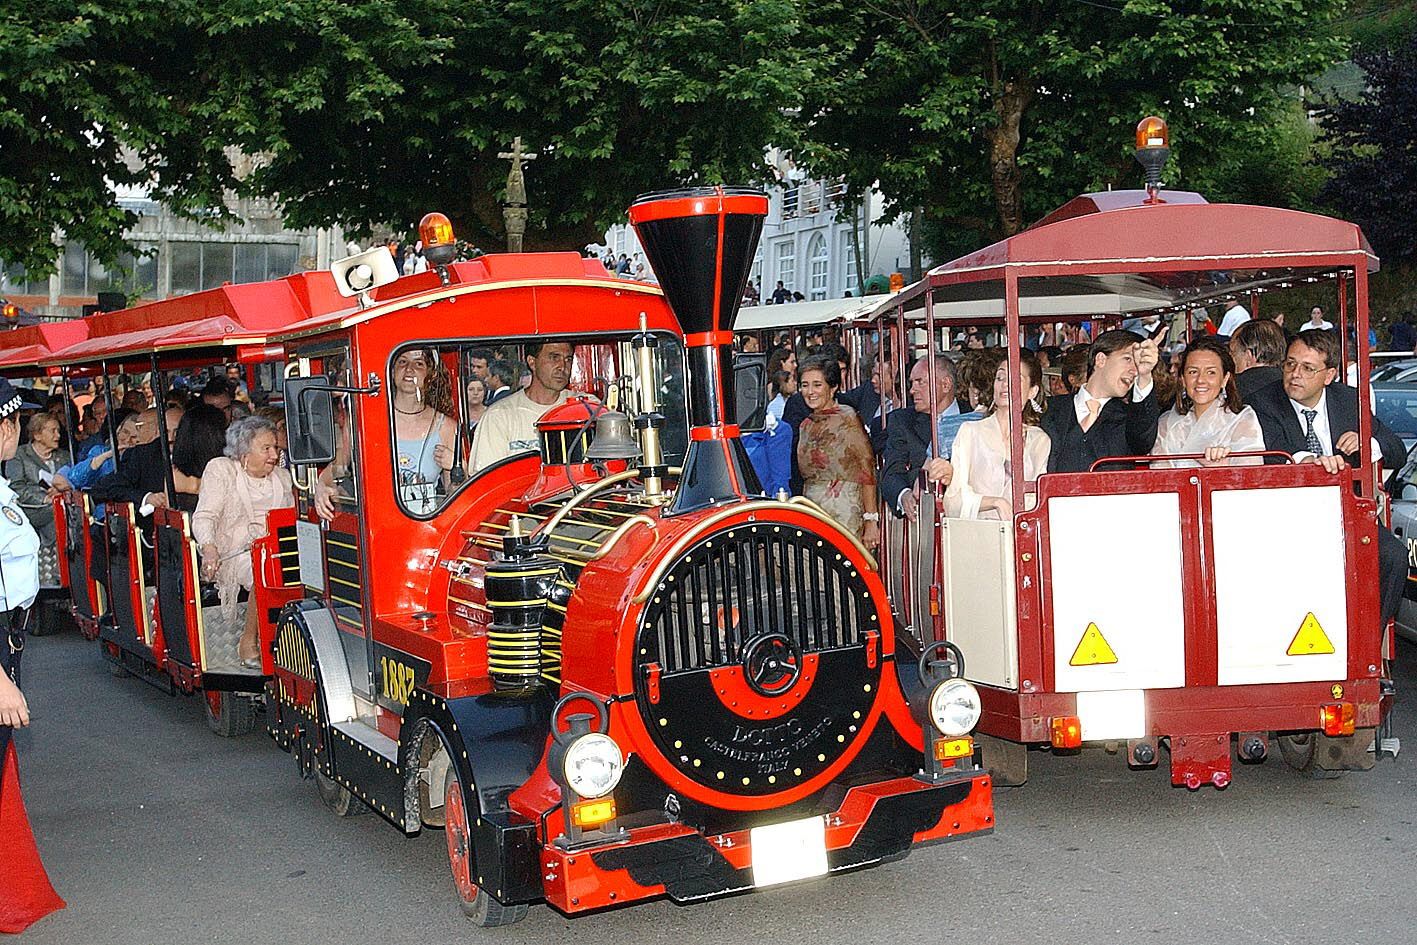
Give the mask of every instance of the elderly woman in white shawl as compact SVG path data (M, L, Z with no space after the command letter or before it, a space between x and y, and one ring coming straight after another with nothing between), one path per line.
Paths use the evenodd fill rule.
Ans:
M222 619L232 625L240 613L239 595L242 588L250 592L253 582L252 543L267 532L266 515L271 509L292 507L294 503L291 476L281 465L276 426L266 419L255 415L235 421L227 428L225 454L210 461L203 472L196 510L192 517L192 533L200 548L202 579L217 582L220 594ZM260 664L256 608L247 607L237 654L244 668L259 668Z
M1265 449L1261 426L1253 409L1243 404L1235 383L1235 366L1227 346L1213 337L1205 336L1192 341L1180 357L1179 378L1181 386L1174 409L1160 416L1153 455L1200 455L1198 460L1172 460L1154 463L1156 468L1230 465L1259 465L1262 457L1231 457L1233 453L1261 451Z

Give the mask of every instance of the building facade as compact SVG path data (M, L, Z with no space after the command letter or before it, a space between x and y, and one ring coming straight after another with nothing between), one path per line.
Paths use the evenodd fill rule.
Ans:
M286 230L274 201L249 199L233 200L228 204L242 222L204 221L182 218L137 191L119 192L118 203L140 216L137 225L127 234L139 252L122 257L115 266L104 266L79 243L60 239L61 255L57 271L51 276L30 280L21 266L5 265L0 271L0 295L32 315L47 320L81 316L86 305L96 305L99 293L121 293L132 303L192 293L230 283L264 281L306 270L327 267L333 259L345 256L345 242L339 229Z

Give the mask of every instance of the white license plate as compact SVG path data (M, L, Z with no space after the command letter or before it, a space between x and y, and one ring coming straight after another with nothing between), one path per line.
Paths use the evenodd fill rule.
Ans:
M1083 741L1108 741L1146 737L1145 697L1143 690L1116 690L1109 691L1077 692L1076 703Z
M821 816L801 820L754 828L750 832L753 878L755 886L764 887L824 875L828 872L825 835L825 822Z

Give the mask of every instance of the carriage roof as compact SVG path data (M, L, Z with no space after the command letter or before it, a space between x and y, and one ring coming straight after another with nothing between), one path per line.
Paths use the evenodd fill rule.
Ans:
M1196 193L1163 191L1160 203L1146 204L1146 191L1113 191L1079 196L1020 233L931 269L924 278L873 310L871 319L892 313L902 306L908 315L922 316L926 294L931 292L935 319L965 321L1003 320L1006 279L1018 279L1020 318L1038 320L1178 311L1336 274L1339 269L1377 270L1378 259L1357 225L1313 213L1259 206L1209 203Z

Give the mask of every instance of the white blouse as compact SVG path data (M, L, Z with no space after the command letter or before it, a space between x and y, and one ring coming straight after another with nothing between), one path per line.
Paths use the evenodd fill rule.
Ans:
M1008 462L1010 447L996 418L992 417L963 423L955 437L952 456L953 476L944 498L944 509L947 516L957 518L1000 518L997 510L980 510L982 499L987 496L1003 497L1012 502L1012 477ZM1024 429L1024 444L1023 453L1025 482L1033 482L1046 470L1051 443L1047 434L1038 426L1026 425Z
M1253 409L1246 405L1238 414L1226 408L1223 403L1216 401L1200 418L1192 411L1182 414L1173 409L1161 414L1158 425L1158 435L1152 451L1152 455L1168 455L1202 453L1211 446L1228 447L1232 453L1265 450L1261 426ZM1201 466L1196 460L1173 460L1154 464L1154 468L1188 468ZM1241 457L1224 460L1224 465L1260 465L1263 461L1261 457Z

